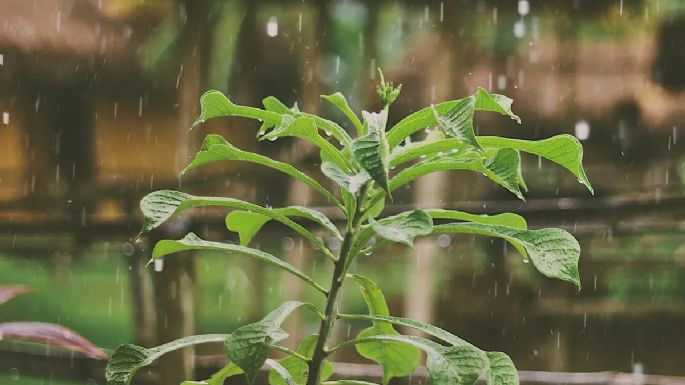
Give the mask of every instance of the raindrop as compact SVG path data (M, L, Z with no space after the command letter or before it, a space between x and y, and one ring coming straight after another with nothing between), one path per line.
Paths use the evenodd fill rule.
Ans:
M122 251L124 255L128 257L129 256L133 255L135 248L133 244L129 242L124 242L122 245Z
M60 32L61 30L61 18L62 14L61 11L59 11L57 12L56 23L56 28L57 32Z
M278 34L278 22L277 17L273 16L268 19L266 26L266 34L270 37L276 37Z
M445 234L440 234L437 239L437 243L439 247L446 248L450 246L451 242L451 238L449 235Z
M338 55L336 55L335 66L335 71L336 75L339 75L340 69L340 56Z
M303 17L302 19L302 14L301 11L298 15L298 25L297 23L298 32L301 33L302 31L302 23Z
M622 15L623 15L623 0L620 0L619 7L619 14Z
M162 259L158 259L154 260L154 271L157 272L162 272L164 267L164 260Z
M440 2L440 14L439 18L440 22L443 22L444 20L444 2Z
M499 75L497 79L497 85L499 90L503 90L506 88L507 80L506 76L504 75Z
M526 0L519 0L518 3L518 13L522 16L526 16L530 11L530 5L528 1Z
M4 125L8 125L10 121L10 116L9 112L3 112L2 115L2 121Z
M2 54L0 54L0 66L4 65L4 55Z
M583 141L588 139L590 135L590 125L586 120L582 119L579 119L575 124L574 131L575 129L575 135L579 140Z
M514 27L514 36L518 38L521 38L525 36L525 25L523 21L519 20L515 22Z
M140 117L142 117L143 101L143 96L139 97L138 115Z
M283 250L288 251L292 250L293 249L295 245L294 240L290 237L284 237L281 242Z

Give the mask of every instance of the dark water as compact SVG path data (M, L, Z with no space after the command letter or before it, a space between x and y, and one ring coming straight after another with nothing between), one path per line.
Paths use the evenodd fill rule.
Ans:
M256 142L254 122L240 119L214 121L191 133L187 129L198 113L197 98L206 89L222 89L238 104L257 105L270 94L303 110L320 113L342 122L340 114L319 102L319 95L342 91L356 111L379 109L374 92L377 65L391 81L403 84L402 95L389 114L392 122L426 105L471 94L478 86L514 98L514 111L524 120L521 126L499 116L476 114L477 133L536 139L562 133L576 134L585 147L585 167L596 191L594 198L566 171L534 157L524 157L524 173L530 188L525 205L479 176L455 172L420 181L396 195L390 213L418 203L485 213L513 210L525 216L532 228L558 226L575 233L581 244L582 290L540 276L500 241L464 236L426 240L414 251L397 247L359 261L358 270L381 283L393 313L430 320L484 348L508 352L521 369L567 371L616 370L685 376L682 354L685 349L685 255L682 123L685 116L685 7L677 0L629 1L402 1L206 2L158 2L141 5L135 1L51 1L47 11L36 12L39 1L0 0L0 135L0 284L29 284L36 292L0 307L0 320L54 321L71 327L106 349L127 341L153 345L181 332L161 320L184 309L150 287L146 295L139 282L157 285L165 279L138 270L150 247L132 242L142 220L136 204L147 191L177 187L198 194L231 196L273 206L293 204L327 205L282 176L237 164L209 168L179 180L177 176L206 133L221 133L237 146L295 162L300 169L318 177L314 153L296 141ZM218 255L199 255L189 268L195 285L191 296L195 332L230 332L243 323L258 319L284 299L304 298L315 302L321 299L267 267ZM324 259L297 238L274 225L258 237L261 246L325 280L329 271ZM165 235L177 237L191 230L213 240L237 240L223 228L222 212L210 211L175 222ZM33 371L57 380L37 361L20 369L0 364L1 376L26 378ZM349 311L364 311L360 296L351 289L344 297ZM296 337L316 330L316 325L305 317ZM29 348L2 342L0 349L15 351ZM101 380L89 373L73 377Z

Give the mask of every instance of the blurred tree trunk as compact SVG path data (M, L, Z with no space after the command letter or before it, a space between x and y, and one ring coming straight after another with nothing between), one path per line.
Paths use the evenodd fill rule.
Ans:
M180 61L182 65L178 92L178 125L176 131L179 141L176 157L178 170L186 165L199 142L194 134L189 132L189 127L199 114L199 101L203 85L204 56L206 53L209 6L209 0L187 0L182 3L185 19L185 26L181 36ZM163 343L196 333L195 332L195 265L193 256L187 253L166 257L163 270L155 275L155 289L157 301L158 342ZM194 349L189 347L171 353L159 363L161 384L177 384L194 377Z
M157 315L155 307L155 295L153 281L151 272L145 268L146 263L149 256L147 251L141 247L134 246L133 251L130 257L131 275L131 286L134 314L134 321L136 336L136 343L142 346L149 347L156 345L157 339L157 333L156 329L157 319ZM145 239L148 249L155 244L149 239Z
M436 277L438 269L435 261L439 256L441 252L434 238L421 237L415 241L416 264L409 269L410 273L408 280L412 282L412 290L408 291L405 297L404 315L409 318L429 323L433 322L436 316L435 301ZM443 47L436 49L437 57L429 63L429 67L425 71L426 77L423 83L433 85L427 88L427 93L423 98L423 105L428 105L448 99L452 90L462 88L461 84L455 85L456 79L451 75L459 72L458 51L451 47L449 39L443 37L439 44ZM450 187L450 174L446 172L439 172L424 176L416 180L412 188L414 193L414 203L420 208L435 207L442 203L442 199ZM451 15L460 14L449 4L445 4L446 14ZM443 23L441 28L452 28L453 24ZM441 36L449 36L446 32Z

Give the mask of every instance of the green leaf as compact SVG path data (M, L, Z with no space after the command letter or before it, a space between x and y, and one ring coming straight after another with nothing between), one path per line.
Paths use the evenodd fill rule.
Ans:
M293 311L304 306L319 313L313 305L306 303L294 301L290 301L283 304L278 308L273 311L260 321L239 328L225 340L224 349L229 359L244 371L250 384L253 383L257 373L264 364L267 358L267 351L275 343L288 337L288 334L280 326ZM284 375L284 378L289 385L292 383ZM274 369L283 375L279 369L280 365Z
M440 103L433 106L424 108L409 115L393 126L388 132L387 138L390 149L394 148L406 138L415 132L428 127L432 127L438 125L434 110L440 115L444 115L459 103L463 103L463 100L475 97L476 99L474 106L474 110L492 111L508 116L520 124L520 119L511 112L511 105L513 101L505 96L494 94L490 94L480 87L474 95L467 98ZM479 141L482 146L483 143Z
M254 153L241 150L229 143L222 137L218 135L208 135L205 139L201 149L196 155L194 159L181 173L182 176L190 170L205 164L220 161L243 161L256 164L274 169L297 179L311 187L318 192L325 196L329 201L334 203L339 206L342 206L335 196L323 187L316 181L289 164L275 160L265 156Z
M420 337L399 335L376 335L354 340L347 343L367 343L373 341L395 341L410 344L424 351L427 355L426 365L432 385L473 385L487 366L487 359L485 353L469 344L463 344L447 347Z
M121 345L115 349L105 369L105 376L108 385L126 385L130 384L132 378L139 369L150 364L163 355L169 352L189 346L198 344L224 341L230 335L220 334L212 334L208 335L201 335L182 338L157 347L148 349L140 346L129 344Z
M341 192L342 198L344 203L347 220L347 229L352 228L353 216L357 208L357 197L353 194L350 193L343 189Z
M225 219L226 226L228 230L239 233L240 245L246 247L263 226L266 223L271 219L267 216L254 212L239 210L234 210L227 215Z
M230 377L244 373L245 372L233 363L229 363L220 370L207 379L200 381L185 381L180 385L224 385L225 380Z
M309 370L308 363L296 357L288 356L278 361L290 374L296 383L300 385L306 384ZM311 359L313 355L318 337L317 335L311 335L304 338L297 349L297 352L306 357ZM324 381L332 375L333 371L330 361L324 360L320 375L320 381ZM286 383L281 375L274 370L271 370L268 377L269 384L274 385L286 385Z
M290 108L284 105L281 101L274 97L271 96L264 99L263 102L266 110L289 115L296 117L306 117L314 119L316 126L327 135L331 135L337 139L342 146L349 146L352 140L347 132L338 124L330 120L308 113L299 111L296 107Z
M408 376L418 367L420 358L420 351L413 346L393 341L373 341L356 345L356 349L361 356L376 362L383 367L383 384L387 385L392 378ZM348 275L358 283L370 314L389 316L389 312L385 299L380 289L374 281L359 275ZM359 333L358 338L362 338L377 335L397 335L399 334L388 322L373 321L373 325Z
M485 169L485 173L488 178L506 188L520 199L526 201L520 189L519 178L519 174L521 159L518 151L511 148L504 148L496 150L492 156L483 161L483 165Z
M251 257L269 263L289 272L298 277L325 295L327 291L311 278L290 264L265 252L247 247L203 240L198 237L193 233L189 233L182 239L177 241L173 240L163 240L158 242L155 246L152 253L152 259L158 259L170 254L186 251L197 250L206 250L221 251Z
M568 170L578 178L579 182L586 186L592 194L594 191L589 181L582 164L583 150L581 143L572 135L564 134L541 140L535 141L489 136L478 137L478 141L483 148L511 148L536 155L556 163ZM390 167L394 167L403 163L420 157L437 153L465 149L467 145L456 139L439 139L425 140L397 147L393 151L390 158ZM521 173L519 165L519 184L526 189Z
M487 352L486 355L489 361L489 365L488 374L486 379L487 385L519 385L519 380L518 373L511 359L507 354L500 352Z
M534 141L496 137L480 137L479 140L482 145L488 147L509 147L521 151L537 155L558 164L571 172L577 177L579 182L586 186L589 191L594 194L594 191L582 165L583 151L581 143L572 135L564 134L542 140Z
M365 134L365 131L359 118L349 106L345 97L339 92L329 95L322 95L321 97L332 104L340 110L350 121L354 126L359 137Z
M473 214L460 211L439 209L426 209L425 211L432 219L447 219L479 223L504 226L521 229L527 229L527 221L521 216L514 213L504 213L493 215Z
M282 115L273 112L267 111L257 108L237 105L232 102L222 93L215 90L205 92L200 98L201 114L194 123L193 127L205 122L206 120L217 117L236 116L250 118L266 122L273 126L281 123Z
M376 201L370 206L366 208L362 216L362 223L370 218L375 218L379 216L383 211L385 207L385 197L383 194L380 199Z
M272 359L265 359L265 363L273 369L277 373L278 373L287 385L299 385L286 369L280 364L276 361Z
M384 322L411 328L418 330L444 341L452 345L457 345L470 344L457 336L433 325L410 319L385 315L369 314L340 314L340 318L352 320L362 320L376 322Z
M329 258L333 259L337 258L326 247L324 243L317 237L300 225L274 209L270 209L234 198L216 197L200 197L173 190L160 190L149 194L142 199L140 204L145 218L143 228L141 233L149 231L158 227L174 215L191 208L211 206L222 207L227 207L237 209L248 210L260 214L277 221L289 227L310 241L323 251Z
M402 243L413 248L413 240L416 236L430 234L433 227L433 223L431 218L427 213L422 210L415 210L411 212L403 213L376 221L370 217L369 222L371 227L379 236L392 241Z
M551 228L547 229L533 230L517 229L509 227L476 223L454 223L434 226L433 233L470 233L503 238L520 250L524 249L538 271L547 277L559 279L574 283L580 288L580 280L578 268L578 264L580 253L580 246L574 237L564 230Z
M482 149L476 138L473 126L473 117L475 110L476 97L469 97L456 102L452 108L442 115L432 106L433 113L438 126L444 130L448 135L454 137L471 146L477 149Z
M314 119L307 117L294 117L290 115L284 115L280 124L271 131L261 136L259 140L275 140L282 137L296 137L307 141L315 145L340 167L344 169L351 169L351 166L346 158L344 158L338 149L320 135Z
M363 185L372 178L370 176L365 170L363 170L354 175L350 175L346 172L342 170L334 163L323 161L321 167L322 173L348 192L352 194L358 192Z
M480 172L498 184L504 187L521 199L524 199L519 187L517 176L519 159L517 151L511 149L499 149L484 160L480 154L474 151L468 151L438 155L406 168L395 175L389 182L389 188L391 192L407 183L424 175L438 171L449 170L467 170Z
M388 156L387 143L384 142L384 137L381 132L373 131L365 135L354 140L351 147L352 152L357 162L384 191L389 195L390 193L388 181Z
M520 124L521 120L517 115L513 114L511 107L513 103L513 100L503 95L495 94L490 93L481 87L479 87L475 95L476 99L475 106L475 110L496 112L509 117L517 123Z
M228 229L239 233L240 241L241 245L247 246L252 239L259 231L271 218L262 214L250 211L234 210L226 216L225 222ZM289 206L289 207L269 209L288 218L301 218L308 219L317 223L333 233L341 241L343 238L336 226L321 212L302 206Z

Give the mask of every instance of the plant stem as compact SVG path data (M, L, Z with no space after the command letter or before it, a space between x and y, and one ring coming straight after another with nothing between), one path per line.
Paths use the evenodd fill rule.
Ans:
M319 335L311 361L309 363L309 371L306 385L319 385L321 367L324 360L327 355L327 345L332 335L333 327L337 318L337 313L339 298L339 291L343 284L346 267L346 261L358 234L362 216L362 207L368 188L368 182L360 190L357 196L357 203L355 211L352 215L352 219L351 224L348 228L341 247L340 255L335 265L330 288L328 292L326 306L323 319L320 326Z

